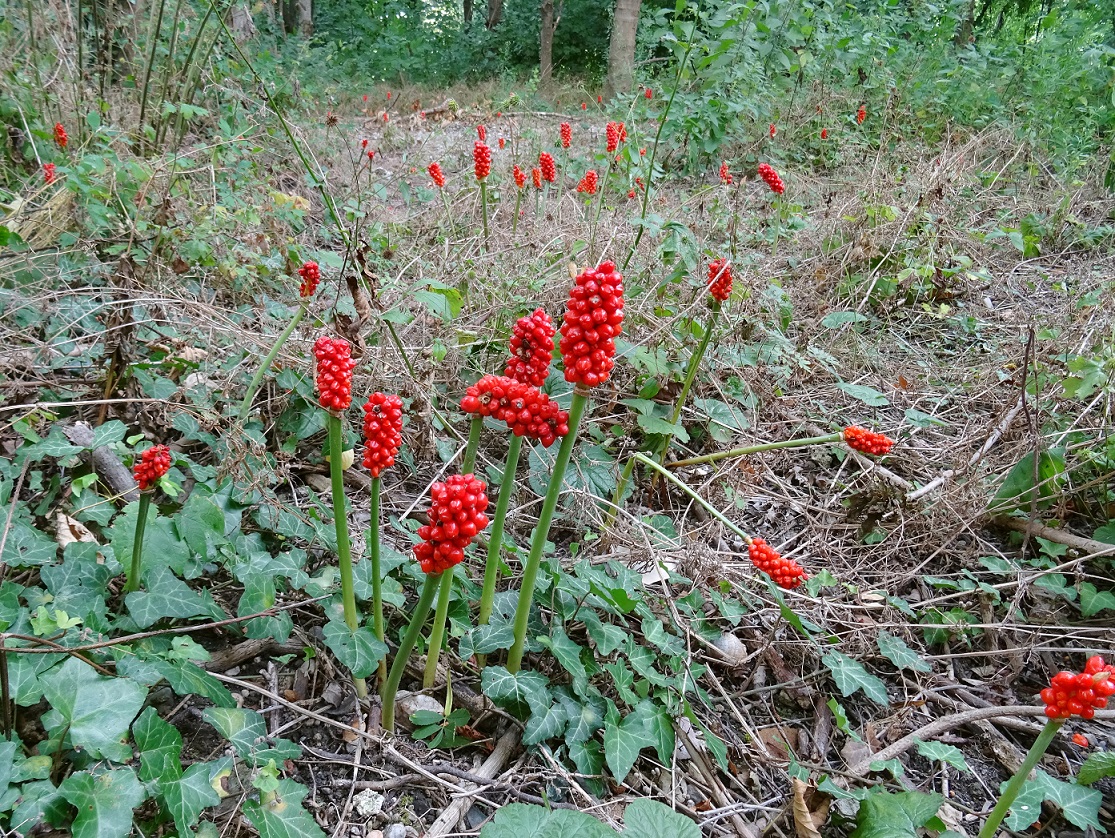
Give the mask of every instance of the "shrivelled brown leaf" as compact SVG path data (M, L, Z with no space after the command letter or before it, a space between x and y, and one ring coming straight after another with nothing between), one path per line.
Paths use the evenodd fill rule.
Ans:
M792 807L797 838L821 838L820 829L827 820L832 797L819 791L814 786L794 777L792 781L793 800Z

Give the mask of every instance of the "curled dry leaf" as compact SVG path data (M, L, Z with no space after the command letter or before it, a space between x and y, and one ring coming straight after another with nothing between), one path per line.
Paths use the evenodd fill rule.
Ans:
M820 829L827 820L832 798L828 794L818 791L814 786L794 777L792 781L793 802L792 807L797 838L821 838Z
M92 532L79 521L69 516L59 509L56 515L56 542L59 548L63 549L71 543L96 543L96 538ZM99 558L100 563L104 560Z

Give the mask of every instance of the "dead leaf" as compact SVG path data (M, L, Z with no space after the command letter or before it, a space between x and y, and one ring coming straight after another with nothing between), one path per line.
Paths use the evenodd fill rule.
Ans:
M790 751L796 751L798 742L798 731L793 728L770 727L757 730L758 738L769 754L778 759L789 759Z
M795 832L798 838L821 838L820 828L827 820L832 797L820 791L796 777L792 780L793 799L792 806L795 825Z
M69 516L59 509L56 515L56 542L59 548L63 549L71 543L97 543L96 538L92 532L79 521Z

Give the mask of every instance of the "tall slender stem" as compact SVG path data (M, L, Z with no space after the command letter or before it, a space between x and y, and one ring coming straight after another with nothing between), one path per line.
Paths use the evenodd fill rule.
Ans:
M580 422L589 401L589 390L579 383L574 389L569 416L569 433L563 438L556 457L546 495L532 539L531 548L523 573L523 578L514 621L514 643L509 654L507 667L510 672L515 673L520 669L524 650L527 627L534 588L553 516L562 487L564 475L571 456Z
M634 470L635 462L634 458L629 458L626 463L613 493L609 507L605 514L603 525L603 529L607 530L611 528L618 514L619 506L621 502L628 483L632 476Z
M409 625L397 651L382 693L382 701L381 724L387 732L394 732L395 714L395 699L409 656L415 645L422 627L425 622L439 585L441 574L427 574Z
M343 436L340 416L328 410L326 416L329 443L332 495L344 617L348 628L355 633L360 623L355 601L353 571L344 492L342 460L343 450ZM353 678L358 698L363 699L368 695L365 679Z
M434 620L431 630L423 681L423 689L430 689L434 683L444 637L448 608L451 595L455 565L442 572L442 578L439 587Z
M751 445L672 462L667 464L667 468L674 469L694 465L710 463L724 459L775 450L801 447L838 442L844 438L843 431L832 434L821 436L784 440L776 442Z
M655 470L702 506L711 514L747 543L752 542L752 537L733 523L714 506L703 499L699 494L670 472L653 460L640 453L634 453L632 458Z
M521 436L512 436L502 477L493 524L491 530L481 597L479 606L478 625L487 625L494 606L495 588L499 578L500 558L506 515L510 501L515 489L515 477L523 440ZM484 656L478 655L478 660L482 669L484 663Z
M522 200L523 190L518 188L516 196L516 200L512 230L512 235L514 235L517 229L517 225L519 218L520 209Z
M1044 754L1062 725L1064 720L1054 719L1047 722L1024 759L1020 767L1008 783L996 805L992 810L979 833L977 838L994 838L1002 821L1017 798L1030 773Z
M721 309L721 301L713 299L711 305L711 312L701 340L696 350L691 357L681 391L677 399L670 421L670 425L676 425L679 420L694 380L715 328ZM668 451L671 437L666 435L658 453L658 462L663 463Z
M381 478L374 477L371 484L370 523L368 544L373 604L373 627L377 638L381 641L385 641L385 630L382 600L382 578L380 528L380 512ZM386 657L379 662L378 679L381 686L387 679Z
M249 414L253 400L261 385L263 379L281 349L306 314L308 307L308 299L303 299L298 310L282 333L278 337L254 375L243 398L238 415L238 422L243 423Z
M489 232L487 199L486 180L483 179L479 181L480 187L480 193L482 208L483 231L486 247L489 243Z
M156 50L161 30L165 6L165 0L159 0L158 8L150 35L151 43L147 62L144 74L138 123L138 127L140 134L139 145L142 150L146 143L144 127L150 82L156 55Z
M461 463L461 474L473 473L483 424L483 417L474 415L470 423L468 440L466 447Z
M126 580L124 593L136 592L139 588L141 573L143 541L149 509L151 504L151 492L141 492L139 500L138 515L136 524L131 565Z

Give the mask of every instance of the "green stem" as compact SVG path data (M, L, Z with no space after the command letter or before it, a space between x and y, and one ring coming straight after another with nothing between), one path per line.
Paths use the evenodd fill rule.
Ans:
M611 528L617 516L620 502L633 473L635 462L634 458L629 458L618 481L612 497L609 509L606 511L604 520L603 529L607 530Z
M514 643L508 657L507 669L512 673L517 673L521 666L531 603L533 599L534 588L553 516L561 490L565 471L570 460L580 422L589 401L589 391L581 384L577 384L574 389L569 416L569 432L562 440L552 471L545 499L533 535L530 552L523 571L523 578L514 621Z
M493 524L491 530L479 609L478 625L487 625L493 609L495 590L499 575L501 549L506 515L510 501L515 489L515 476L524 437L512 435L501 482Z
M517 190L515 209L513 221L512 234L513 236L517 229L517 224L518 222L523 192L522 188Z
M355 601L353 571L344 492L342 460L343 450L343 435L340 417L331 411L326 411L330 458L330 472L332 487L332 495L344 617L348 628L354 632L359 628L359 617ZM358 698L363 699L368 695L366 683L363 678L353 678Z
M466 474L473 473L483 424L483 418L479 416L473 416L470 424L468 440L466 447L461 463L461 473Z
M671 462L667 467L673 469L687 466L710 463L729 458L775 450L801 447L838 442L843 439L843 431L832 434L813 437L792 439L769 443L757 444Z
M1063 724L1063 720L1056 719L1048 721L1035 741L1018 770L1008 783L999 800L991 812L979 833L977 838L993 838L1010 807L1014 803L1029 775L1048 748L1056 734Z
M410 623L397 651L382 693L382 702L381 723L384 730L390 733L394 733L395 699L409 656L415 645L434 599L441 574L427 574Z
M298 310L284 330L279 336L251 380L240 407L238 415L238 422L242 423L246 420L255 396L261 386L263 378L271 366L282 347L306 314L309 300L303 299Z
M147 63L145 69L141 95L140 111L138 121L138 129L140 133L139 146L141 150L145 147L146 139L144 131L146 110L151 77L155 61L157 44L160 36L165 4L165 0L159 0L158 10L150 34L151 43Z
M140 493L138 512L134 538L132 561L124 589L125 594L139 590L141 571L143 542L148 513L151 502L151 494L147 492Z
M382 581L380 527L380 512L381 478L376 477L371 480L370 523L368 546L372 589L373 609L373 626L376 636L381 642L385 640L385 630L382 600ZM386 657L379 662L378 680L381 686L387 679Z
M488 218L487 199L486 180L481 179L479 183L482 208L483 229L485 242L486 247L489 243L489 229Z
M452 587L455 565L442 573L439 588L434 620L431 630L423 681L423 689L429 689L433 687L445 632L445 627Z
M750 543L753 538L737 526L715 507L703 499L700 495L678 478L656 462L640 453L634 453L632 458L653 469L675 485L690 497L697 502L738 536L746 542Z
M709 344L718 318L721 310L721 304L719 300L713 299L711 305L711 311L704 334L698 347L690 359L682 389L677 399L670 423L675 426L679 420L698 369ZM667 434L658 453L658 459L660 463L664 462L669 447L670 437Z

